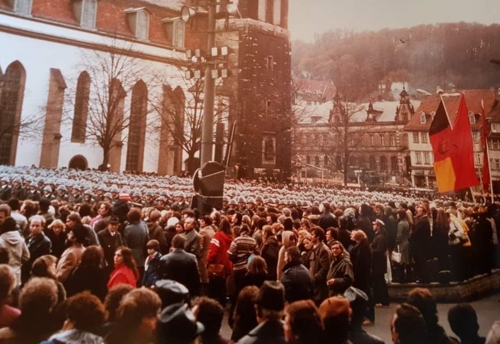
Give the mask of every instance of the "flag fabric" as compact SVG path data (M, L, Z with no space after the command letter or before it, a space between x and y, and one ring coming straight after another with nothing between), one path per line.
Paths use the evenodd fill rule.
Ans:
M462 94L454 124L452 124L444 102L442 97L430 128L429 136L433 150L434 158L434 168L439 193L455 191L479 184L474 168L473 151L473 144L470 124L464 95Z
M486 115L483 101L481 101L482 130L481 131L481 140L483 152L483 163L482 176L483 190L485 193L489 192L490 185L491 181L488 152L487 142L487 138L490 132L486 119Z

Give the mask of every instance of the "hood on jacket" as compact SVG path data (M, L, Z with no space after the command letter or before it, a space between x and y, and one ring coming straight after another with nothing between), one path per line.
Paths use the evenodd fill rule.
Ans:
M8 231L10 232L6 232L1 235L0 238L8 244L14 246L18 245L19 243L24 242L24 238L22 237L18 231Z

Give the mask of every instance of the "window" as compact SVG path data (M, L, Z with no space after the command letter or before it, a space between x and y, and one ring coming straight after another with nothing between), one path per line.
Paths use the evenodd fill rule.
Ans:
M274 0L273 17L273 24L276 25L281 25L281 0Z
M32 7L32 1L34 0L14 0L14 4L13 8L14 12L23 15L31 15Z
M307 155L306 158L306 164L310 164L311 163L311 159L309 155Z
M274 60L273 56L267 56L265 59L265 65L268 70L273 71L274 67ZM308 105L311 105L311 101L308 101ZM314 106L314 102L312 102L313 104Z
M385 146L385 135L381 134L380 137L380 144L381 146Z
M430 152L424 152L424 163L425 165L429 165L431 164L430 159Z
M320 160L319 156L315 156L315 164L314 162L315 166L319 166L320 164Z
M142 172L143 167L145 139L146 120L147 112L147 99L148 93L146 85L143 81L138 81L132 90L131 104L129 129L126 160L126 171L135 171Z
M376 161L374 156L370 156L369 159L369 166L370 170L375 170L376 168Z
M72 0L73 12L76 20L80 23L81 27L89 29L95 29L96 24L97 4L97 0Z
M482 158L481 158L483 154L484 153L475 153L474 156L474 160L475 166L482 166Z
M390 134L390 146L396 146L396 138L395 134Z
M399 167L398 158L396 156L392 156L391 159L391 170L394 171L399 171Z
M499 149L499 144L498 140L495 139L491 141L492 143L492 149L497 150Z
M88 111L89 107L90 85L90 75L86 72L82 72L78 78L75 99L75 103L71 138L71 142L85 143L87 123Z
M494 165L496 170L500 170L500 159L495 159L495 163Z
M126 9L125 12L128 18L128 23L131 30L135 35L136 38L140 40L148 40L149 32L149 14L143 6L142 8L134 8Z
M417 165L421 165L422 163L422 156L421 152L415 152L416 159L416 163Z
M496 133L500 132L500 123L492 123L491 126L491 131L495 133Z
M324 157L324 166L328 166L329 164L329 158L326 154Z
M7 67L5 74L2 76L3 86L0 82L0 92L1 96L0 101L0 131L4 135L0 135L0 165L13 165L15 161L15 152L17 145L17 135L14 134L14 128L19 125L20 112L23 99L25 82L25 68L18 62L14 62Z
M472 133L473 137L473 143L479 143L480 141L480 132L473 131L475 132Z
M420 115L420 122L421 124L425 124L426 122L426 117L425 113L422 112Z
M421 132L421 143L426 144L428 143L428 133L426 132Z
M164 25L167 39L172 47L180 48L184 48L185 44L185 22L180 19L165 18L161 21L165 24Z
M387 171L388 166L387 165L387 158L385 156L381 156L383 157L380 157L380 170L383 171Z
M413 143L417 143L418 145L419 141L419 133L417 132L413 132Z
M262 149L262 163L265 164L273 164L273 166L276 162L276 139L275 135L271 134L263 136Z
M266 22L267 4L267 0L258 0L258 20Z

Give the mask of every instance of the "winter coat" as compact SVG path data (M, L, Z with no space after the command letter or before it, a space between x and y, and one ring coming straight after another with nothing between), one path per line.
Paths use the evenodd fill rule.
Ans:
M232 264L228 257L227 252L232 242L232 238L223 232L218 230L215 234L210 243L207 262L209 264L223 264L225 271L226 275L230 275L232 271Z
M137 285L137 280L135 275L133 271L128 267L122 264L117 266L116 266L110 276L107 286L108 290L112 289L115 286L121 284L128 284L135 288Z
M372 269L372 251L367 238L359 243L352 247L350 254L350 258L353 265L354 281L353 286L362 290L366 293L368 293L371 287L372 279L371 281Z
M185 248L186 252L194 254L197 258L198 260L201 256L200 239L200 235L197 233L195 229L192 229L192 230L184 232L184 235L186 238Z
M118 247L123 246L123 242L121 234L117 231L114 236L108 229L104 229L98 233L99 242L103 250L105 260L107 264L107 269L110 273L114 266L114 255Z
M78 265L80 263L81 257L85 249L83 246L79 245L75 246L73 245L65 250L57 264L56 271L56 276L58 280L62 283L64 283L70 274Z
M325 231L330 227L338 228L339 227L338 222L334 215L329 212L324 212L320 217L318 222L318 226L320 226Z
M239 344L267 344L271 343L276 344L285 344L286 342L284 336L283 325L282 321L270 320L261 323L256 327L252 330L244 337L237 342Z
M30 253L24 239L17 230L3 233L0 237L0 246L8 250L9 252L9 265L16 276L16 282L18 286L21 282L21 268L23 264L27 262L30 258Z
M337 258L333 257L327 276L327 281L334 278L334 282L328 286L329 288L329 296L343 295L346 290L353 284L354 274L352 264L346 253Z
M281 281L285 289L285 299L290 303L301 300L307 300L313 298L314 286L313 280L307 268L299 262L290 262L284 266Z
M330 265L331 259L331 255L330 251L326 245L321 242L316 247L311 249L308 253L307 259L308 259L309 272L313 278L314 284L314 294L313 298L316 303L321 302L328 297L328 288L326 284L327 279L326 279Z
M406 265L410 264L409 249L409 242L410 230L409 223L405 220L398 221L397 228L396 245L395 249L397 249L401 254L401 262L399 263Z
M67 292L67 296L70 297L86 290L98 297L102 301L104 301L107 291L107 287L108 277L104 269L79 265L73 272L66 281L65 286Z
M149 222L147 224L149 232L149 239L153 241L153 239L158 241L160 246L160 254L164 254L168 253L168 248L167 242L163 229L159 224L155 222L153 223Z
M131 249L133 256L138 267L143 267L147 255L146 250L146 245L149 239L149 231L146 224L142 221L134 224L130 224L124 228L123 237L125 245Z
M261 248L261 257L266 261L268 272L268 280L277 280L277 272L278 258L280 247L277 239L275 236L271 236L265 241Z
M90 332L80 330L76 329L70 329L72 330L67 330L56 334L49 338L49 342L42 342L41 344L63 343L66 344L101 344L105 341L103 338Z
M423 216L415 219L415 226L410 239L412 243L412 249L415 248L414 252L425 259L429 259L431 255L431 231L429 219L427 216Z
M148 256L145 261L145 270L142 282L143 287L152 287L156 281L156 280L160 279L160 262L161 254L157 251L152 259Z
M195 296L199 294L200 278L196 256L182 249L178 248L172 252L160 258L161 266L161 274L162 278L177 281L187 287L191 296Z
M386 231L384 229L380 229L376 234L371 245L372 251L372 271L373 275L378 275L387 273L387 263L386 252L388 248Z
M203 284L208 284L209 282L208 274L207 269L207 265L208 257L210 246L211 241L215 234L214 229L210 226L206 226L200 230L200 256L198 260L198 264L200 273L201 280Z

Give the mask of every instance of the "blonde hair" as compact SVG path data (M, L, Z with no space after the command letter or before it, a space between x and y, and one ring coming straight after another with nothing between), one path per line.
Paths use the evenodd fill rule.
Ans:
M47 227L50 229L51 229L56 226L58 226L62 228L62 232L64 232L66 228L65 222L64 224L60 219L56 219Z

